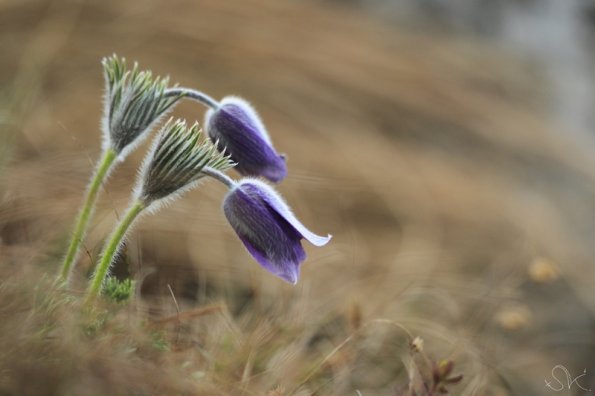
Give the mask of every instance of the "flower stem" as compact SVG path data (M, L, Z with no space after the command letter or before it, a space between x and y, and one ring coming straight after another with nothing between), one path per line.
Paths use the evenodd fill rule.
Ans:
M224 173L213 168L209 167L204 167L200 172L211 177L219 181L224 184L229 188L233 188L237 183L231 178Z
M86 295L86 303L88 304L94 300L101 290L106 276L128 230L134 221L146 206L144 202L138 200L131 205L122 219L110 236L108 241L103 250L100 263L98 264L90 282Z
M165 91L165 96L180 96L187 97L191 99L201 103L204 105L213 109L219 109L219 103L214 99L208 95L200 91L190 88L185 88L170 88Z
M90 185L87 191L84 203L78 215L76 223L65 258L64 259L59 277L59 281L67 282L74 262L79 252L80 246L85 235L89 221L92 215L99 190L111 167L114 161L117 157L117 153L112 148L107 148L99 161Z

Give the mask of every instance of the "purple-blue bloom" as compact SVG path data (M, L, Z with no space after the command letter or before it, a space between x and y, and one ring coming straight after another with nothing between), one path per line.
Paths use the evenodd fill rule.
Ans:
M262 266L268 271L292 284L296 284L298 280L300 271L300 264L305 260L306 255L301 243L301 239L305 239L316 246L323 246L331 239L331 235L324 237L316 235L307 229L294 215L287 205L275 190L264 182L254 179L244 179L232 188L225 198L223 205L225 216L249 252L256 260Z
M229 96L222 99L217 109L210 109L206 114L204 124L209 136L214 142L218 142L220 150L224 149L230 154L233 161L237 163L236 168L242 175L251 176L262 176L275 183L279 182L287 175L287 169L284 157L277 153L264 126L253 107L246 101L237 97Z

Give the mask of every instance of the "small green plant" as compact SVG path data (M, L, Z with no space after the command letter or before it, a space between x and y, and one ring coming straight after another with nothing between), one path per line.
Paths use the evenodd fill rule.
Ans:
M151 342L152 347L157 350L159 351L166 352L170 350L170 348L169 344L166 339L165 334L161 331L156 330L151 332L150 336Z
M104 287L102 291L103 296L108 300L117 303L125 303L129 301L133 297L134 291L135 281L128 278L123 280L119 280L115 277L109 276L105 282Z

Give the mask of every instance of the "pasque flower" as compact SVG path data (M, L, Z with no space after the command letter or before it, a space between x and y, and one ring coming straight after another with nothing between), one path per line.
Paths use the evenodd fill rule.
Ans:
M232 186L225 199L223 206L225 216L249 252L263 268L292 284L298 283L300 264L307 258L300 240L305 239L316 246L323 246L331 239L331 235L324 237L316 235L307 229L295 216L287 205L275 190L264 182L254 179L245 179Z
M227 151L236 164L236 168L243 176L262 176L273 182L279 182L288 174L284 156L277 153L264 126L253 107L246 101L238 97L228 96L221 100L218 107L209 109L205 117L204 125L211 139L218 142L219 148Z
M103 59L106 84L103 127L105 149L111 149L121 157L125 156L136 144L140 143L152 128L184 95L183 93L172 94L166 91L168 83L168 78L153 77L151 71L140 71L137 64L130 70L126 70L125 60L114 56Z
M102 122L103 142L103 152L91 181L82 207L77 218L72 236L65 256L59 276L60 281L67 281L90 222L101 185L118 162L123 160L129 152L145 138L153 126L186 94L182 92L166 92L168 78L153 77L151 71L140 71L136 63L131 70L127 70L125 60L114 55L103 59L103 64L106 86L104 105L104 114Z
M205 170L218 174L230 168L234 165L224 153L218 151L214 144L207 139L203 139L203 134L196 123L189 129L184 121L180 120L175 121L170 120L162 129L155 139L151 149L147 155L141 169L131 203L117 226L112 233L102 251L101 259L95 270L87 292L87 301L91 302L102 289L104 281L129 229L144 210L157 211L163 202L171 201L190 189L197 186L199 181L206 176Z

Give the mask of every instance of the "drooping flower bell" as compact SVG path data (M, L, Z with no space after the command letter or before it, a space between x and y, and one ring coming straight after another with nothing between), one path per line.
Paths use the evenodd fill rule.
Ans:
M316 246L322 246L329 242L331 235L324 237L316 235L307 229L295 216L277 192L267 184L255 179L244 179L231 188L224 201L223 206L225 216L249 252L261 266L270 272L292 284L296 284L299 278L300 264L307 258L300 240L305 239Z
M207 110L204 125L211 139L219 142L219 148L227 151L236 164L236 168L243 176L262 176L275 183L279 182L288 174L284 156L277 153L263 124L253 107L246 101L237 97L229 96L222 99L218 108Z

